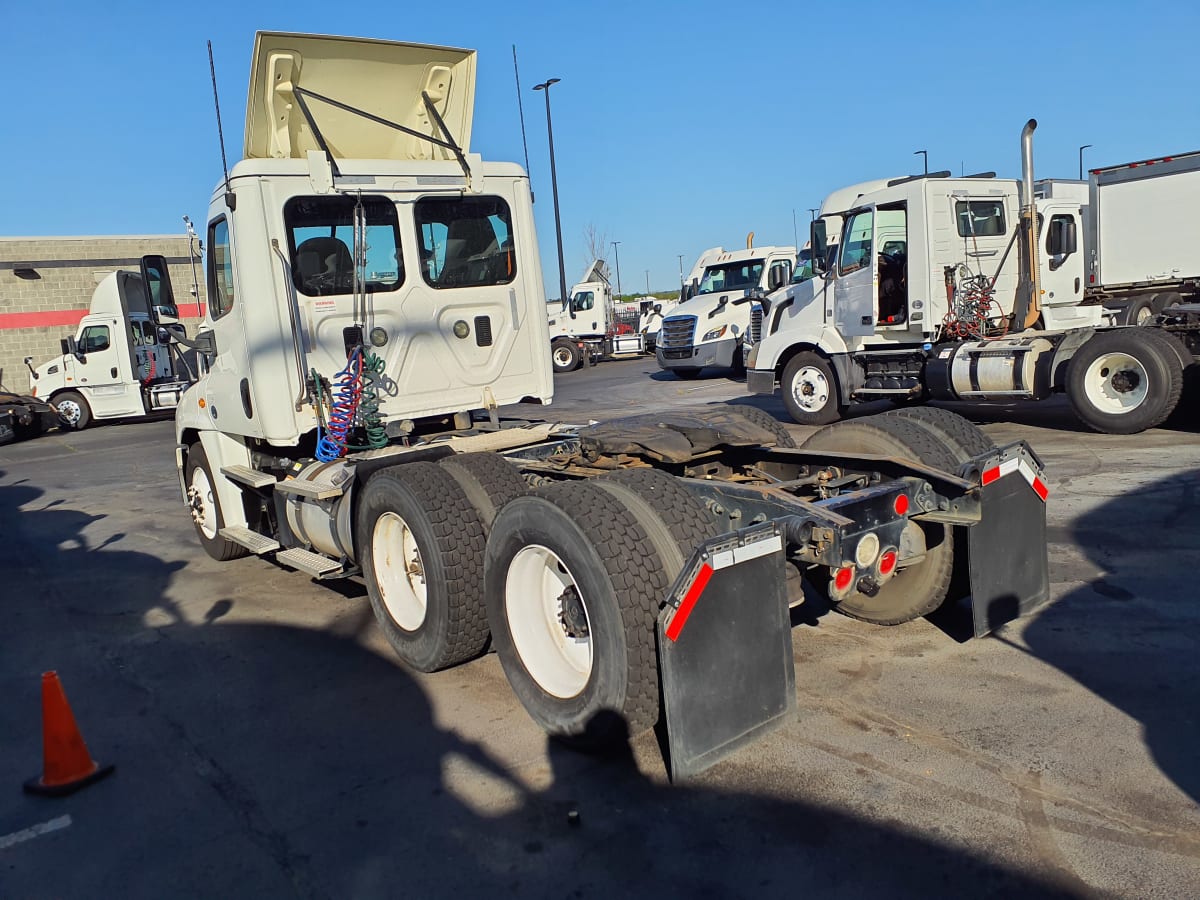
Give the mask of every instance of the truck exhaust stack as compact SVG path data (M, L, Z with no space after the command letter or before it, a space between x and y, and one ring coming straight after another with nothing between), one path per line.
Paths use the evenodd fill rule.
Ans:
M1028 289L1023 307L1023 315L1013 315L1022 330L1033 327L1040 314L1040 286L1038 258L1038 233L1034 184L1033 159L1033 133L1037 127L1037 120L1030 118L1022 129L1021 138L1022 173L1022 215L1027 241L1027 267Z

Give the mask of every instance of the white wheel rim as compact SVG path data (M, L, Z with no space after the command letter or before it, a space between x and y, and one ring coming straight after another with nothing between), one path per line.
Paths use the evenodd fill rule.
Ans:
M414 533L402 517L392 512L385 512L376 522L372 534L372 556L374 576L383 604L394 621L404 630L415 631L424 623L427 612L427 587L424 564Z
M817 412L823 409L828 404L830 391L829 380L821 370L812 366L805 366L798 371L792 383L792 396L798 406L808 412Z
M198 467L193 470L191 481L193 517L197 525L205 537L211 540L217 538L217 522L216 503L212 487L206 472L203 467Z
M1151 319L1154 314L1150 307L1142 307L1135 315L1135 324L1141 325Z
M542 689L554 697L565 699L577 696L589 682L593 660L590 619L584 597L575 578L556 553L541 545L529 545L520 550L509 565L505 586L505 615L515 648L526 670ZM587 635L577 635L564 621L564 595L573 587L578 601L577 614L580 609L587 629Z
M1085 373L1084 386L1088 399L1097 410L1111 414L1125 414L1139 407L1148 397L1149 379L1146 369L1140 361L1126 353L1115 352L1102 355L1090 364Z
M560 347L555 349L554 354L554 358L555 364L563 368L571 363L571 352L566 348Z
M79 421L81 414L81 410L78 404L72 400L61 400L56 406L59 416L69 425L73 426Z

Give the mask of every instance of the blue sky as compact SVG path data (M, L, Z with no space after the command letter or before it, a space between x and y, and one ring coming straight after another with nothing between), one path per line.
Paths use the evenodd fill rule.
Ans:
M1200 149L1200 82L1194 52L1200 5L1193 3L875 3L821 6L797 3L633 2L508 4L460 2L432 5L361 0L352 4L287 2L156 4L111 2L10 4L0 36L0 74L6 87L0 161L6 174L0 236L181 233L183 213L200 223L221 168L204 40L213 40L230 165L239 156L250 52L256 29L349 34L474 48L479 51L473 148L487 159L524 161L511 55L515 43L519 56L538 231L549 295L558 295L544 100L531 86L549 77L562 78L551 95L568 285L586 266L584 231L590 225L619 244L624 291L645 289L672 289L700 250L712 246L741 247L751 230L759 244L792 244L794 209L803 235L809 209L840 185L921 171L916 149L928 149L930 169L1019 175L1019 130L1031 115L1040 121L1034 152L1038 177L1076 177L1079 145L1092 144L1084 164L1096 166Z

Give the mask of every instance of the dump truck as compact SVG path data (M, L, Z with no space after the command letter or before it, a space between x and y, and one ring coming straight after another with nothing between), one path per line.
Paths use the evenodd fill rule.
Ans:
M953 607L980 635L1046 600L1045 480L1037 455L1022 441L999 448L963 419L948 415L883 416L824 429L799 448L775 419L751 408L663 412L583 425L504 417L501 408L520 402L550 405L553 389L544 289L527 174L516 164L486 161L470 151L475 51L417 44L261 31L253 50L243 156L216 186L207 215L208 315L191 343L208 359L207 371L183 396L176 413L176 462L183 501L205 552L222 562L255 553L319 580L361 578L383 634L406 666L428 673L471 660L492 647L517 698L546 733L579 746L604 747L665 723L671 774L690 777L789 717L796 705L789 609L802 583L844 614L887 626Z

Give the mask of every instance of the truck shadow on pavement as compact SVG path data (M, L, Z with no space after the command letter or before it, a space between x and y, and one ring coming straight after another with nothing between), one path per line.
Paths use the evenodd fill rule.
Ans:
M488 895L587 897L659 891L684 897L795 896L796 886L826 896L925 896L969 889L973 896L1068 896L1076 889L915 833L899 808L883 822L809 802L803 783L767 784L760 795L695 784L672 787L641 774L629 758L596 759L550 745L543 758L509 761L453 730L455 719L486 719L501 737L534 728L485 659L470 668L419 678L362 644L370 615L353 603L324 630L288 625L286 597L267 622L243 612L221 587L234 581L208 562L168 561L132 548L141 537L104 532L104 516L42 503L38 487L6 485L0 471L0 527L17 562L6 575L11 621L0 671L11 698L0 710L0 758L9 774L35 768L40 754L37 689L39 672L58 667L94 757L118 764L117 775L56 804L10 791L0 802L0 834L69 812L74 826L6 851L4 878L9 896L369 896L454 897ZM203 611L173 599L183 578L212 585L212 602ZM424 687L436 679L462 689L459 701L440 689L436 716Z
M1092 567L1074 576L1091 580L1045 608L1023 629L1024 642L1035 657L1074 678L1077 682L1141 724L1145 744L1164 775L1194 802L1200 802L1200 769L1195 762L1200 746L1200 606L1197 602L1195 573L1200 570L1200 469L1169 476L1113 497L1075 520L1067 529L1050 528L1051 578L1061 581L1072 577L1069 557L1056 564L1057 545L1075 545L1104 575L1096 578ZM1164 798L1143 798L1149 819L1162 814ZM1129 785L1131 795L1138 795L1138 785Z

